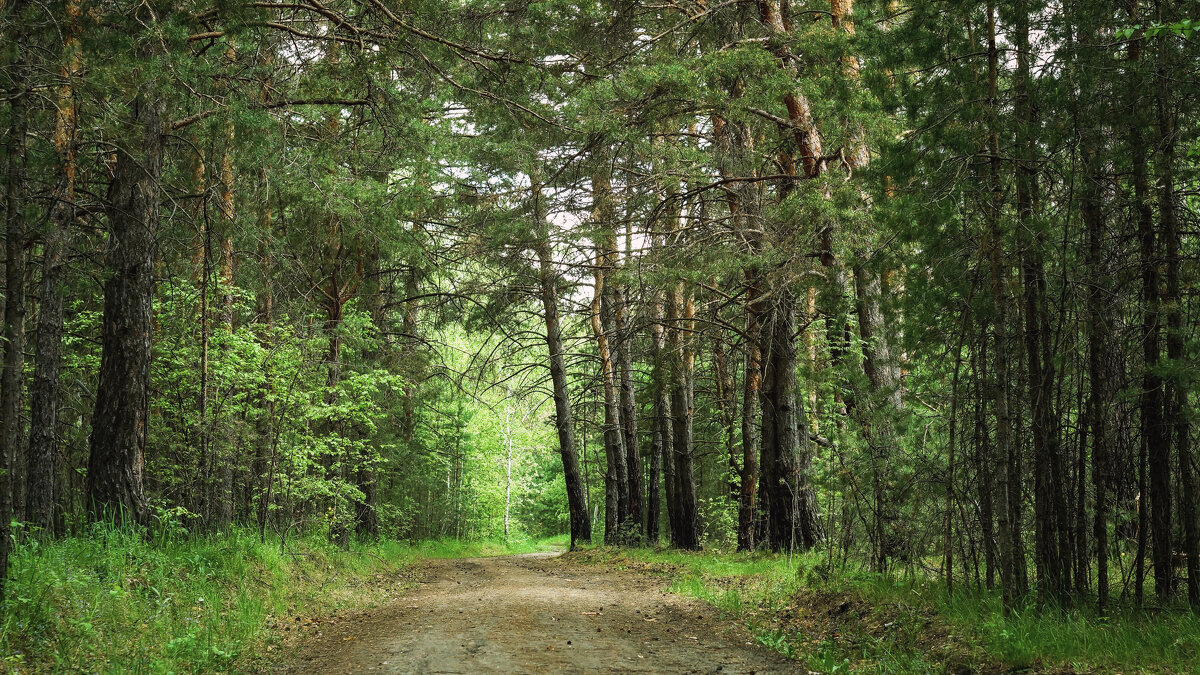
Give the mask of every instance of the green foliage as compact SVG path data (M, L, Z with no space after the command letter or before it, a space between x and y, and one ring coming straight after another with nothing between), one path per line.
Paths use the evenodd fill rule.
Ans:
M1171 34L1190 40L1200 23L1191 19L1185 19L1171 23L1153 23L1143 27L1142 23L1124 27L1116 31L1115 35L1120 39L1128 40L1143 33L1146 39L1153 39L1165 34Z

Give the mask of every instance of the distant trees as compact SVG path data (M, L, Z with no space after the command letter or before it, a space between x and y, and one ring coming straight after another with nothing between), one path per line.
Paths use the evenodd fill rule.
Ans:
M1151 172L1177 163L1144 133L1153 121L1139 118L1155 105L1133 103L1159 90L1133 84L1155 79L1143 62L1146 43L1171 50L1185 24L1155 29L1140 25L1144 8L1134 3L1119 29L1101 6L1084 3L1050 19L1036 2L999 6L962 7L969 43L938 48L967 56L938 82L922 83L920 76L903 83L908 92L927 91L928 103L909 107L924 120L944 119L926 128L923 143L939 152L978 158L959 169L918 162L913 190L969 169L986 189L955 182L951 187L962 228L916 235L921 257L936 270L940 257L978 244L981 277L952 267L926 281L910 274L907 290L959 285L956 314L979 327L974 346L962 345L974 365L963 374L993 393L984 403L991 420L964 437L978 449L972 473L953 477L956 490L978 495L977 515L957 526L964 551L962 577L980 579L969 565L975 549L987 554L987 581L991 583L992 532L997 532L1002 587L1010 603L1020 602L1027 590L1026 556L1031 553L1039 603L1068 604L1092 594L1102 609L1109 603L1115 563L1123 585L1140 598L1147 542L1152 543L1157 594L1170 598L1176 559L1168 540L1195 512L1191 505L1172 516L1173 495L1190 482L1186 470L1173 469L1172 458L1191 457L1191 449L1168 439L1163 375L1188 372L1183 360L1164 364L1162 300L1166 226L1155 226L1156 212L1170 216L1180 201L1151 194ZM945 41L929 16L916 12L896 32ZM1105 97L1125 97L1127 118L1117 116ZM1067 111L1072 123L1063 127L1043 117ZM942 117L947 106L962 111L954 121ZM1023 545L1027 531L1033 534L1032 552ZM1054 72L1034 64L1055 63ZM1114 71L1101 64L1123 64Z

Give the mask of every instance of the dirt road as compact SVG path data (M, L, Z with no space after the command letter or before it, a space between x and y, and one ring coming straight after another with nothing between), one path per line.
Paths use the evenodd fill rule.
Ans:
M700 602L664 592L665 581L638 574L567 562L550 553L428 562L417 587L387 607L344 617L307 642L283 670L296 673L382 672L389 673L589 673L608 672L717 673L785 673L805 671L755 643L739 621L719 617L716 610Z

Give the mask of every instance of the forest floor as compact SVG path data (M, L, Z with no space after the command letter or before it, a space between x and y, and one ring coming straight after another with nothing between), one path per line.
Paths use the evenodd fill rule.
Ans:
M597 566L549 552L487 558L426 560L418 567L416 587L381 606L344 613L290 633L284 644L293 654L274 669L298 673L384 672L421 673L517 672L526 673L600 672L745 673L805 672L797 664L757 644L743 622L722 614L706 603L667 591L667 581L630 570Z
M1086 606L1043 612L1024 607L1005 619L997 594L958 586L951 597L942 583L918 574L887 578L850 567L833 567L820 551L798 556L599 547L558 555L566 539L489 541L352 542L348 550L330 544L322 530L282 542L244 529L203 536L98 528L86 535L45 542L30 537L15 551L0 619L0 673L421 672L718 672L1009 673L1200 674L1200 616L1180 608L1136 608L1124 603L1102 617Z
M802 672L896 674L939 673L993 675L1012 672L1063 675L1079 673L1122 675L1200 674L1200 615L1178 608L1168 610L1114 605L1112 613L1099 617L1087 606L1057 611L1022 607L1005 619L998 594L961 587L948 597L944 582L919 575L883 576L848 567L830 572L828 561L821 551L790 557L771 553L693 552L643 548L595 548L567 554L574 563L640 574L660 580L670 592L703 600L726 621L738 620L748 627L755 640L790 658Z
M240 673L270 671L300 635L305 642L337 617L351 612L391 606L417 586L427 560L513 554L560 549L565 537L540 540L519 536L503 541L462 541L452 540L351 542L347 549L330 544L323 528L282 542L275 536L241 528L196 537L168 527L153 530L95 527L88 534L47 541L28 537L13 553L4 604L0 604L0 673Z

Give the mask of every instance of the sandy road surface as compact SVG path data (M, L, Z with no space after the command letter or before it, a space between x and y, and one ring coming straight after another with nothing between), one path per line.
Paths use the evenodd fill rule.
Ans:
M345 617L306 643L281 670L296 673L382 672L389 673L607 673L620 672L709 673L776 673L805 672L794 664L755 644L739 621L719 617L716 610L697 601L664 592L665 581L636 573L568 563L550 553L473 559L429 561L424 568L419 586L384 608Z

